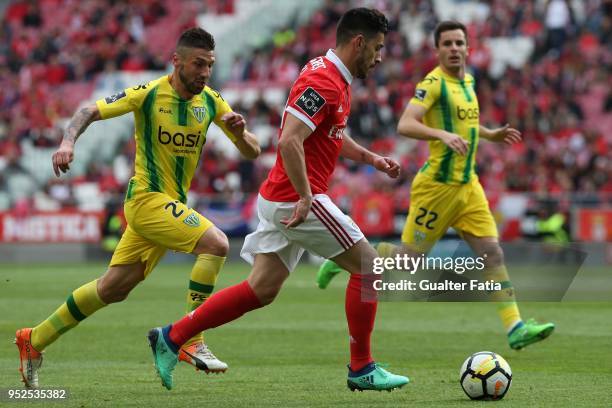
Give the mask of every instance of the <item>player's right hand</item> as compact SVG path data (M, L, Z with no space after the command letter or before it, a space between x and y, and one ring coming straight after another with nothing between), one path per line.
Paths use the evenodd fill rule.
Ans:
M313 199L312 196L301 197L294 207L294 211L290 219L284 218L279 221L288 228L296 227L305 221L307 217L311 207Z
M461 155L466 155L468 151L469 146L469 142L458 135L449 132L443 131L441 135L440 140L455 152Z
M70 169L69 164L73 161L74 157L74 143L63 141L57 151L53 154L52 158L53 168L56 177L59 177L61 173L59 172L66 173Z

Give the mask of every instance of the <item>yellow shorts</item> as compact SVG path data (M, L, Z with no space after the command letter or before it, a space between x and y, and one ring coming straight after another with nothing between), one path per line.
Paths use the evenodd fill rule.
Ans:
M412 185L409 211L401 238L403 243L426 252L443 236L449 227L453 227L460 233L468 233L478 237L498 237L497 227L491 212L483 189L479 181L476 177L469 183L464 185L450 185L438 182L420 172L415 178Z
M153 192L141 194L125 202L124 208L128 226L113 254L110 265L122 265L142 262L146 264L145 277L150 273L168 249L182 252L191 253L201 237L213 224L212 222L194 210L165 194Z

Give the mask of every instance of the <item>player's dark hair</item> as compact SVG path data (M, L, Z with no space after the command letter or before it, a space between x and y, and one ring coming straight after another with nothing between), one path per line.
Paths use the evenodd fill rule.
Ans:
M336 35L336 45L348 43L354 37L360 34L364 36L366 39L370 39L379 33L387 34L389 24L387 18L379 11L375 9L363 8L355 8L347 11L340 19L337 26Z
M186 30L181 35L177 43L177 49L182 47L193 48L200 48L205 50L210 51L214 50L215 46L215 41L213 37L210 33L203 29L198 27L194 27Z
M440 37L442 32L460 29L464 33L467 43L467 30L464 24L454 20L447 20L439 23L436 27L434 33L434 43L436 48L438 48L439 44Z

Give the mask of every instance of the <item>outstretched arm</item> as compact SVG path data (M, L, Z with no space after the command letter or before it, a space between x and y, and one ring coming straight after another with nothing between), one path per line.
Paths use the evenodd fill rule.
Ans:
M423 140L439 140L457 153L463 155L467 154L468 148L468 142L460 136L441 129L432 128L421 123L426 111L424 107L414 104L409 104L402 115L398 124L397 130L400 135L411 138Z
M248 159L254 159L258 157L261 152L261 149L254 134L246 130L246 121L242 115L234 112L228 112L221 117L221 119L225 124L226 127L236 139L234 143L243 156Z
M340 153L341 156L357 162L371 165L376 168L376 169L385 173L392 178L398 178L400 171L400 164L388 157L383 157L367 149L356 142L348 135L344 134L343 139L343 144Z
M52 156L53 169L56 176L59 177L61 172L65 173L70 169L69 164L74 160L74 145L79 137L87 128L91 123L101 119L100 113L96 105L94 104L82 108L75 113L71 119L67 127L62 141L58 149Z

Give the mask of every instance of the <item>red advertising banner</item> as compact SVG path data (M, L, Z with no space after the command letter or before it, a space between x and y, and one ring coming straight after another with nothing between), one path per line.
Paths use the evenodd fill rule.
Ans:
M574 213L573 234L575 239L579 241L602 242L612 242L612 208L577 208Z
M62 212L46 212L30 214L25 216L4 212L0 212L0 242L47 243L99 242L101 238L101 221L103 216L103 212L60 211Z

